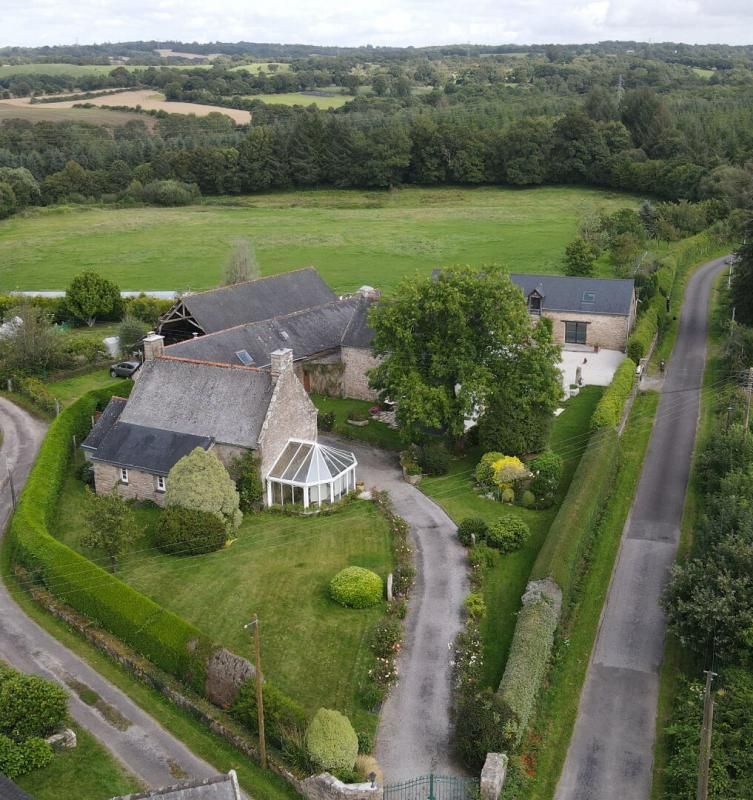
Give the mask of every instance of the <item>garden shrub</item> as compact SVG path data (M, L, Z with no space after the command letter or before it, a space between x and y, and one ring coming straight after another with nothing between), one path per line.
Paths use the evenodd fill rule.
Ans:
M590 426L591 430L609 427L615 428L619 425L626 402L632 390L635 378L636 364L632 359L627 358L620 365L616 371L610 384L604 392L597 405L591 419Z
M383 582L381 577L368 569L356 566L352 566L343 569L330 581L329 591L331 598L343 606L360 609L370 607L380 602L383 597Z
M62 349L66 357L75 365L83 365L97 362L108 358L108 352L102 341L85 335L74 335L65 338Z
M258 458L253 451L248 451L235 459L230 467L229 472L236 485L236 489L239 496L239 508L242 513L258 510L262 507L264 498L264 485L261 478Z
M303 707L266 679L262 687L264 708L265 732L273 744L284 750L300 746L308 721L307 716ZM255 679L251 679L242 685L231 709L231 715L254 734L258 734L258 722Z
M474 476L476 481L482 488L490 491L496 489L496 470L493 465L504 457L504 453L492 451L484 454L480 460L475 470Z
M444 475L448 472L451 456L446 446L440 442L429 442L419 446L417 450L416 459L421 468L422 472L430 476Z
M403 631L401 623L393 617L388 616L379 622L375 628L372 637L371 649L377 657L386 657L393 656L399 650L403 635Z
M518 746L532 713L538 692L543 680L554 643L554 635L558 622L557 612L553 604L544 595L524 605L519 614L504 674L498 690L498 695L507 721L505 732L508 746Z
M370 754L373 750L373 736L367 731L357 731L358 751L359 755L363 755Z
M368 421L370 417L368 410L360 407L351 407L347 412L347 419L353 421L361 422Z
M506 487L501 491L499 500L504 504L512 504L515 498L515 494L514 489L510 487Z
M51 747L45 740L38 738L30 738L23 742L17 742L0 733L0 772L12 780L22 776L36 769L44 768L50 764L53 758L53 752Z
M320 708L314 716L305 734L305 746L311 760L318 768L335 773L352 770L358 754L358 738L348 718L339 712L331 709Z
M333 430L336 418L335 413L331 411L327 412L319 411L317 415L317 426L319 431L325 432L329 432Z
M158 549L167 554L192 556L216 551L224 546L227 538L225 525L218 517L209 512L172 506L164 509L160 515L155 534L155 543Z
M421 475L422 471L417 459L417 454L415 444L400 453L400 463L405 472L405 474L410 476Z
M464 603L464 608L469 617L474 620L479 621L485 617L487 609L483 596L475 591L466 596Z
M57 406L55 397L49 391L46 385L39 379L30 377L26 377L17 381L17 391L39 409L48 413L55 414Z
M20 498L9 528L11 556L14 562L24 567L33 579L47 587L52 594L98 624L166 672L179 678L201 693L204 689L207 659L215 647L210 639L180 617L168 611L50 535L49 528L57 512L58 501L72 453L71 441L74 434L80 442L89 430L92 415L116 392L124 394L131 384L120 382L109 387L88 393L67 408L52 422Z
M457 531L458 537L461 543L467 547L473 545L475 536L475 543L478 544L485 541L488 528L486 521L482 518L478 517L467 517L461 521Z
M64 689L53 683L36 676L18 673L14 676L4 681L0 687L0 731L18 742L31 737L43 737L49 735L66 718L68 697Z
M653 340L659 331L662 321L666 316L666 301L663 296L657 295L650 302L639 317L632 334L628 339L627 352L628 357L636 364L647 354Z
M561 479L563 466L562 457L548 449L529 462L528 467L533 476L530 489L537 498L539 507L548 507L553 503Z
M511 514L497 520L490 525L486 538L487 544L503 553L508 553L518 549L523 545L530 535L530 528L523 520Z
M536 503L536 497L532 491L528 490L523 490L520 500L520 504L525 508L533 508Z
M480 770L489 752L505 752L507 748L504 736L505 717L500 699L492 690L486 688L480 691L466 693L460 697L455 714L455 737L458 753L465 765L475 771Z

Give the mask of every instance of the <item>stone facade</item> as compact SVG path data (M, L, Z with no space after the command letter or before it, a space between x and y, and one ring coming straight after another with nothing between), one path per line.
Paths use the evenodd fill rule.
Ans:
M481 800L498 800L502 791L506 776L508 762L508 758L506 754L494 753L488 753L480 777L480 794Z
M368 349L360 348L342 347L341 352L341 359L344 368L342 374L341 393L342 397L371 401L375 401L377 397L377 392L369 387L368 372L379 364L379 360Z
M373 787L371 783L355 784L345 784L329 773L325 772L319 775L309 777L299 782L297 787L301 795L308 800L382 800L384 794L383 787L377 785Z
M631 330L634 319L634 313L629 316L601 314L592 314L581 312L555 312L545 311L541 314L552 321L553 337L554 341L566 345L565 338L565 322L584 322L587 326L586 346L596 346L606 349L624 351L627 346L627 340Z
M259 437L258 453L260 458L260 470L263 478L270 471L289 439L294 438L312 441L317 440L317 410L296 375L291 363L287 368L283 368L277 378L267 413Z
M115 488L118 495L125 499L144 500L151 500L160 506L164 506L165 498L165 493L157 489L157 476L149 473L134 469L128 469L128 483L123 482L121 478L121 468L114 465L102 462L93 461L94 471L95 491L99 494L108 494Z

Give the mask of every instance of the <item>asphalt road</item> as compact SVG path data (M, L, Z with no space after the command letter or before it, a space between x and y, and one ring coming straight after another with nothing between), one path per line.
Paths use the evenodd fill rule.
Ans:
M648 450L633 505L627 521L581 697L575 728L554 800L648 800L651 789L656 712L665 634L665 619L658 602L676 555L697 426L706 349L708 304L714 278L723 265L722 258L700 267L688 282L676 343L667 372Z
M367 487L389 490L396 512L410 524L416 562L417 576L406 619L406 635L398 662L399 679L382 708L375 746L375 755L389 784L432 773L463 776L465 772L454 756L450 715L451 697L451 645L463 626L462 603L468 591L466 555L456 536L456 526L445 512L425 495L403 480L396 455L351 441L336 440L337 445L353 451L358 459L357 476Z
M76 722L89 731L141 780L151 788L174 784L177 778L205 778L218 774L217 770L196 756L180 741L167 732L150 716L144 712L124 694L26 616L12 599L4 584L0 581L0 658L26 673L32 673L65 685L67 679L73 678L91 688L108 704L116 709L128 723L127 730L121 730L108 721L98 710L82 702L77 695L71 693L69 704L70 714ZM45 426L5 399L0 397L0 428L4 436L0 457L0 532L4 531L11 512L11 499L6 464L10 469L16 489L20 490L27 477L45 433Z

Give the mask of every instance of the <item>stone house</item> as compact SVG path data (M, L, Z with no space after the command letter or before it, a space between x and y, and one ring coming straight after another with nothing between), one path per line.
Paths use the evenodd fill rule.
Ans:
M276 349L291 348L295 355L295 371L306 390L320 394L373 401L378 395L368 386L368 371L379 363L370 350L374 333L368 324L368 311L379 295L369 287L363 287L356 295L335 299L288 313L236 325L230 325L217 331L193 336L167 346L164 352L169 356L196 359L218 363L266 368L269 364L269 354ZM231 286L214 292L204 293L202 298L204 314L212 302L221 306ZM209 314L217 325L223 312L219 309ZM287 275L306 275L306 281L311 279L308 270ZM245 293L255 283L241 285ZM235 319L238 315L229 315L228 320Z
M626 351L628 337L635 323L637 303L633 279L604 279L547 275L511 274L510 278L523 292L531 317L548 317L552 322L554 340L569 348L601 348L620 351Z
M145 360L129 399L113 397L82 446L94 469L95 490L99 493L117 492L120 496L164 504L168 473L178 460L198 447L212 451L226 467L240 454L252 449L258 456L261 476L266 482L284 451L289 452L291 443L309 445L318 455L322 448L317 443L317 411L295 372L291 348L274 350L264 367L227 364L165 355L164 337L153 333L144 340ZM270 502L296 499L294 486L305 488L304 497L330 501L355 487L355 458L350 454L337 458L337 470L329 474L295 475L296 481L270 479L278 486L285 484L278 494L267 493ZM309 491L316 484L326 488Z

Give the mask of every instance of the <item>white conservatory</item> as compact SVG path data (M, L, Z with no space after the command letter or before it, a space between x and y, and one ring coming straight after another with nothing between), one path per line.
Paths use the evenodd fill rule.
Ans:
M291 439L266 477L267 505L302 503L304 510L315 504L321 507L322 503L333 503L356 488L356 470L357 462L355 455L351 452L309 441Z

